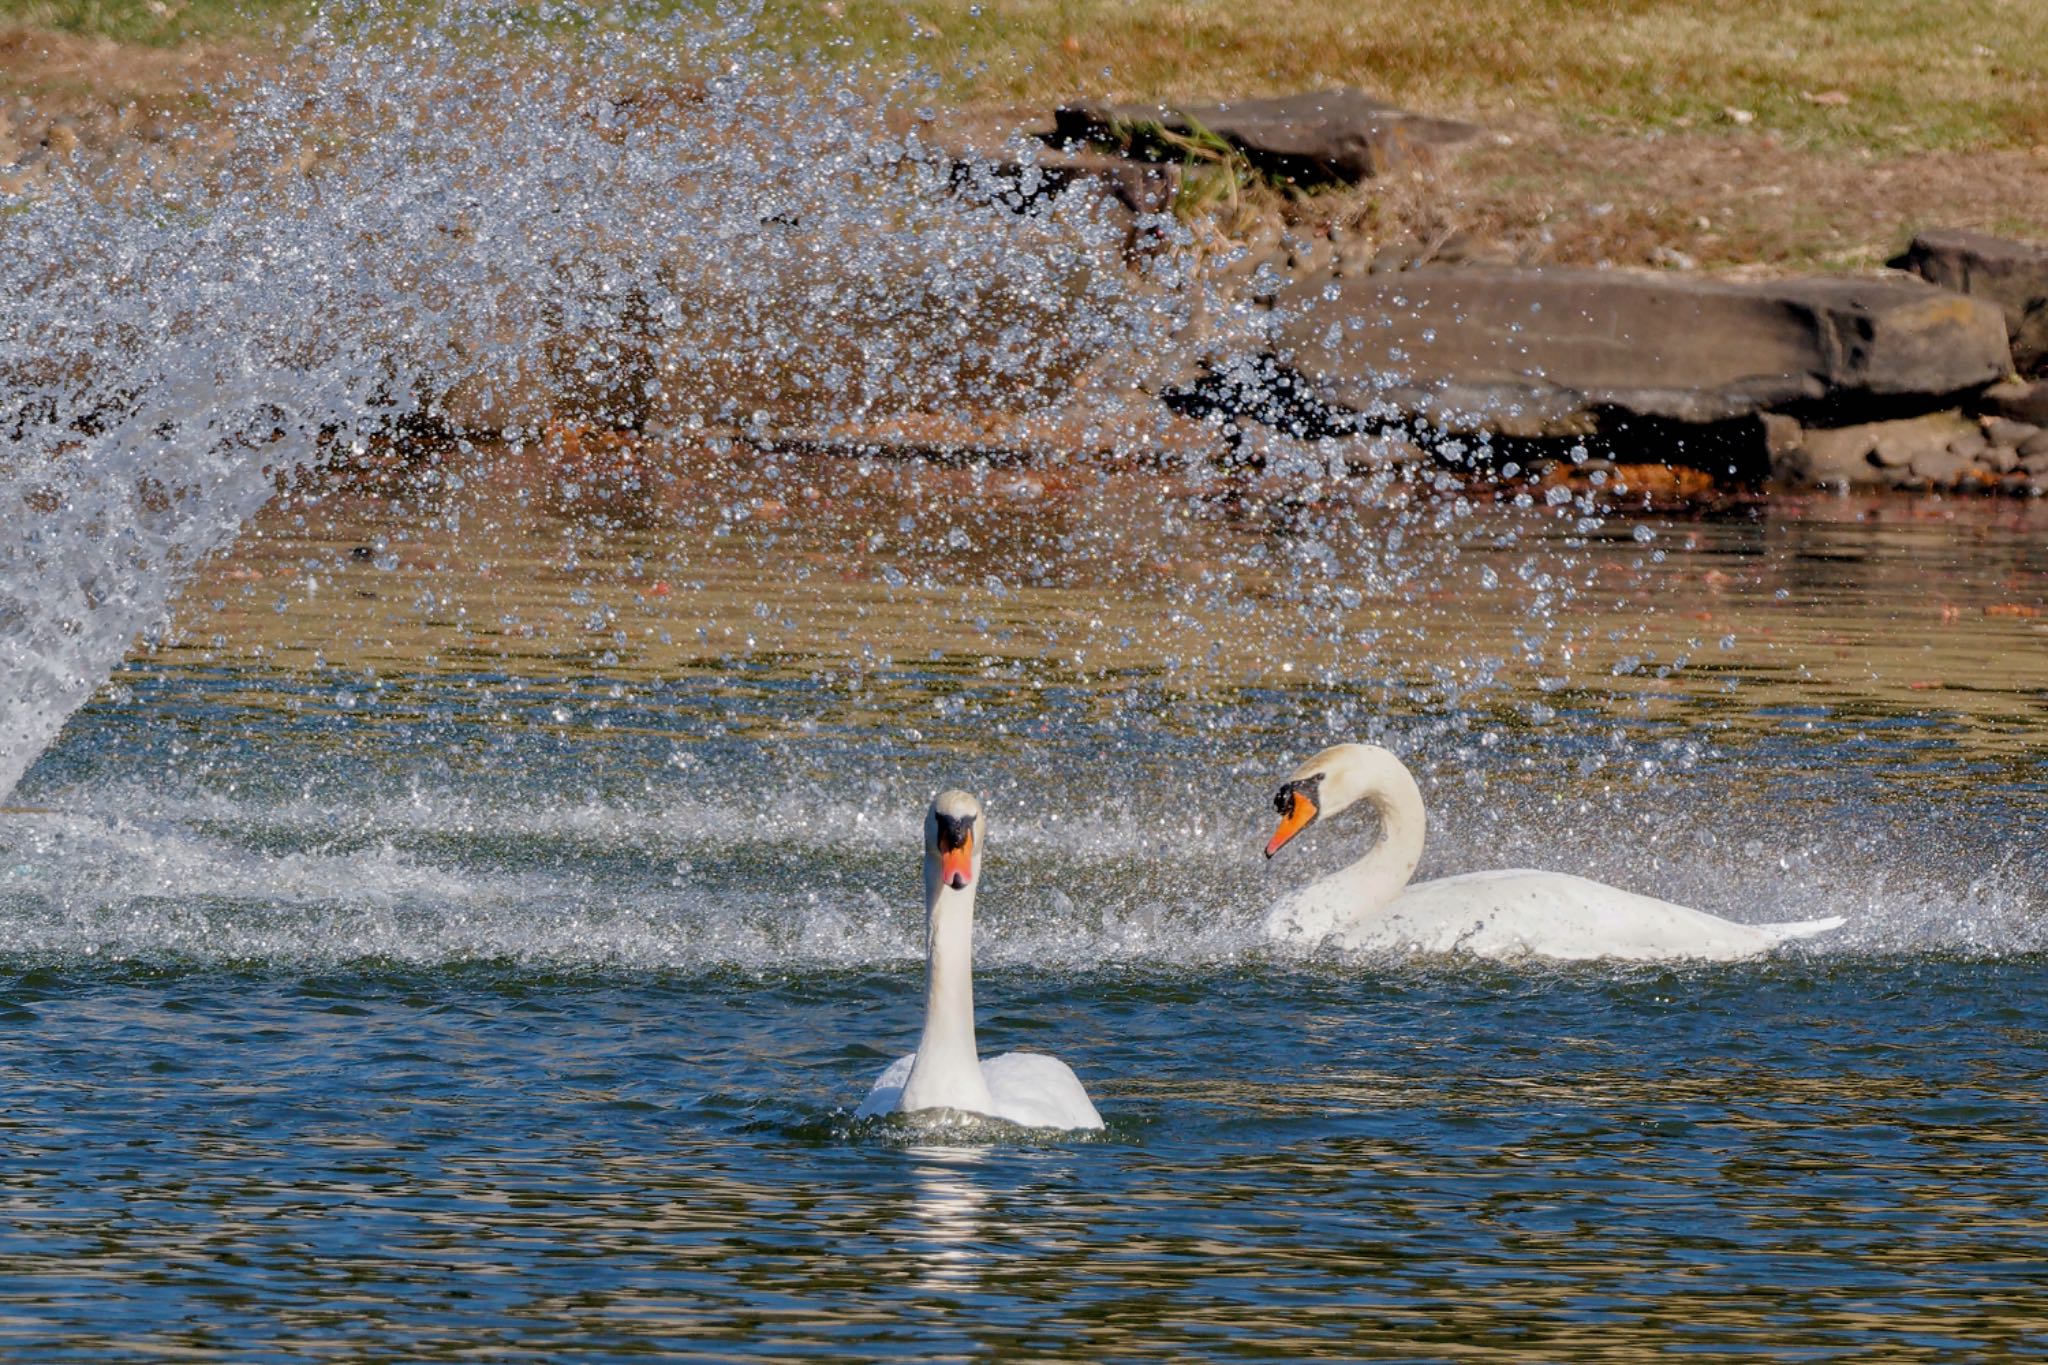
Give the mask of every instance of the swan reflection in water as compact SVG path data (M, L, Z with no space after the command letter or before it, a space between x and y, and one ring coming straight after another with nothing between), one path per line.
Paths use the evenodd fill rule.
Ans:
M911 1170L916 1196L910 1213L921 1234L912 1242L922 1272L918 1283L927 1286L958 1285L986 1263L978 1248L990 1221L987 1216L990 1194L981 1181L990 1148L959 1146L912 1146L906 1152L918 1162Z

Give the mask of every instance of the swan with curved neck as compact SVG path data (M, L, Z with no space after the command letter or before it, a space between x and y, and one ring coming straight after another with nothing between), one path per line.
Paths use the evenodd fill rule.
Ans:
M987 834L986 817L977 799L964 791L947 791L935 799L926 815L924 874L927 914L927 977L925 1022L917 1050L887 1067L856 1112L858 1119L902 1111L949 1110L994 1117L1028 1127L1099 1130L1103 1122L1073 1071L1057 1058L1035 1053L1009 1053L982 1062L977 1049L972 978L972 921Z
M1569 874L1519 869L1472 873L1409 885L1423 851L1426 820L1422 796L1411 774L1394 754L1379 746L1342 743L1308 760L1282 785L1274 800L1282 821L1265 849L1268 860L1313 824L1363 802L1379 816L1379 838L1361 859L1284 898L1267 914L1266 931L1275 939L1313 945L1333 938L1345 950L1468 953L1488 957L1738 960L1760 954L1786 941L1821 934L1844 923L1842 917L1750 926Z

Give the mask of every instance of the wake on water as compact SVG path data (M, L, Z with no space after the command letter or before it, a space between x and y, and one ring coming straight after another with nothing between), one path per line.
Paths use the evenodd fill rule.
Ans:
M53 794L60 809L11 815L0 838L0 956L27 960L296 969L384 964L423 968L494 962L526 970L728 971L850 970L921 963L924 932L913 873L919 830L913 815L818 799L813 792L763 793L762 814L737 815L729 804L678 800L568 804L415 791L410 798L264 803L208 792L112 783ZM977 923L977 958L984 966L1089 971L1130 966L1188 969L1326 959L1322 950L1268 944L1259 928L1267 904L1286 887L1259 867L1260 812L1152 808L1120 822L1095 821L1087 809L1042 809L994 827L988 897ZM1788 950L1799 956L1838 958L1930 953L1993 956L2048 950L2027 868L2014 864L1985 870L1959 888L1942 866L1901 866L1879 848L1831 847L1757 868L1738 851L1667 868L1657 889L1699 886L1698 905L1749 922L1846 913L1846 929ZM1490 856L1487 845L1443 850L1443 870L1462 870ZM1518 823L1544 829L1543 812L1527 811Z

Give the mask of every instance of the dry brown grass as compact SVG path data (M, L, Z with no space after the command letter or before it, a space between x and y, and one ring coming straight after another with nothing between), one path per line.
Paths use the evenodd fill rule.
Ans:
M1380 0L1252 5L1230 0L766 0L761 41L891 73L920 60L935 74L941 95L995 120L1046 126L1051 105L1075 93L1152 100L1294 90L1330 83L1351 83L1423 110L1475 117L1506 138L1356 191L1293 202L1265 194L1234 227L1248 235L1289 227L1313 236L1339 224L1381 244L1476 239L1519 261L1849 269L1878 264L1919 227L1937 223L2048 238L2048 30L2037 0L1471 0L1452 7ZM0 0L0 97L20 91L67 110L174 105L185 85L273 51L252 35L303 13L302 0L176 0L142 6L93 0ZM952 114L943 121L959 131L978 120ZM42 26L3 31L9 16Z
M1446 6L1396 0L966 0L765 0L759 41L792 52L818 50L837 63L926 64L959 102L1052 101L1078 92L1147 99L1291 91L1326 83L1352 83L1420 108L1468 114L1507 127L1531 115L1584 130L1704 127L1737 108L1755 114L1755 126L1810 143L1882 149L2028 147L2048 140L2048 31L2039 0L1467 0ZM25 26L160 47L227 38L255 42L303 23L310 0L0 0L0 27ZM641 8L658 9L702 0L649 0Z
M106 36L0 24L0 98L16 93L65 110L142 103L155 106L192 107L194 87L217 81L252 62L252 57L240 44L193 41L170 49L120 42Z
M1298 230L1354 229L1383 243L1469 239L1498 247L1503 256L1528 264L1599 264L1760 268L1774 271L1864 269L1881 265L1920 228L1939 225L2021 236L2048 236L2048 149L1873 151L1825 152L1774 137L1735 133L1583 134L1553 126L1526 129L1506 144L1482 145L1445 162L1346 194L1295 201L1284 214Z
M1234 0L874 0L776 2L770 12L798 40L832 39L849 60L872 49L886 60L911 55L931 64L963 99L1045 101L1080 92L1144 99L1291 91L1327 83L1354 84L1422 109L1468 114L1507 127L1532 114L1587 129L1702 126L1726 119L1731 108L1755 114L1754 127L1817 143L1881 148L2029 146L2048 138L2048 29L2037 0L1470 0L1450 6L1404 0L1286 0L1260 5Z

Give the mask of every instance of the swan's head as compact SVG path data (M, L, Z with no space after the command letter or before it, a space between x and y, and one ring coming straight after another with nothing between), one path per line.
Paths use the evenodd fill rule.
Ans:
M949 790L939 795L928 810L925 826L925 860L928 885L960 891L977 883L986 833L985 817L978 799L965 791Z
M1264 850L1268 860L1319 818L1335 815L1376 790L1388 768L1406 771L1391 752L1374 745L1343 744L1324 750L1298 767L1273 797L1280 824Z

